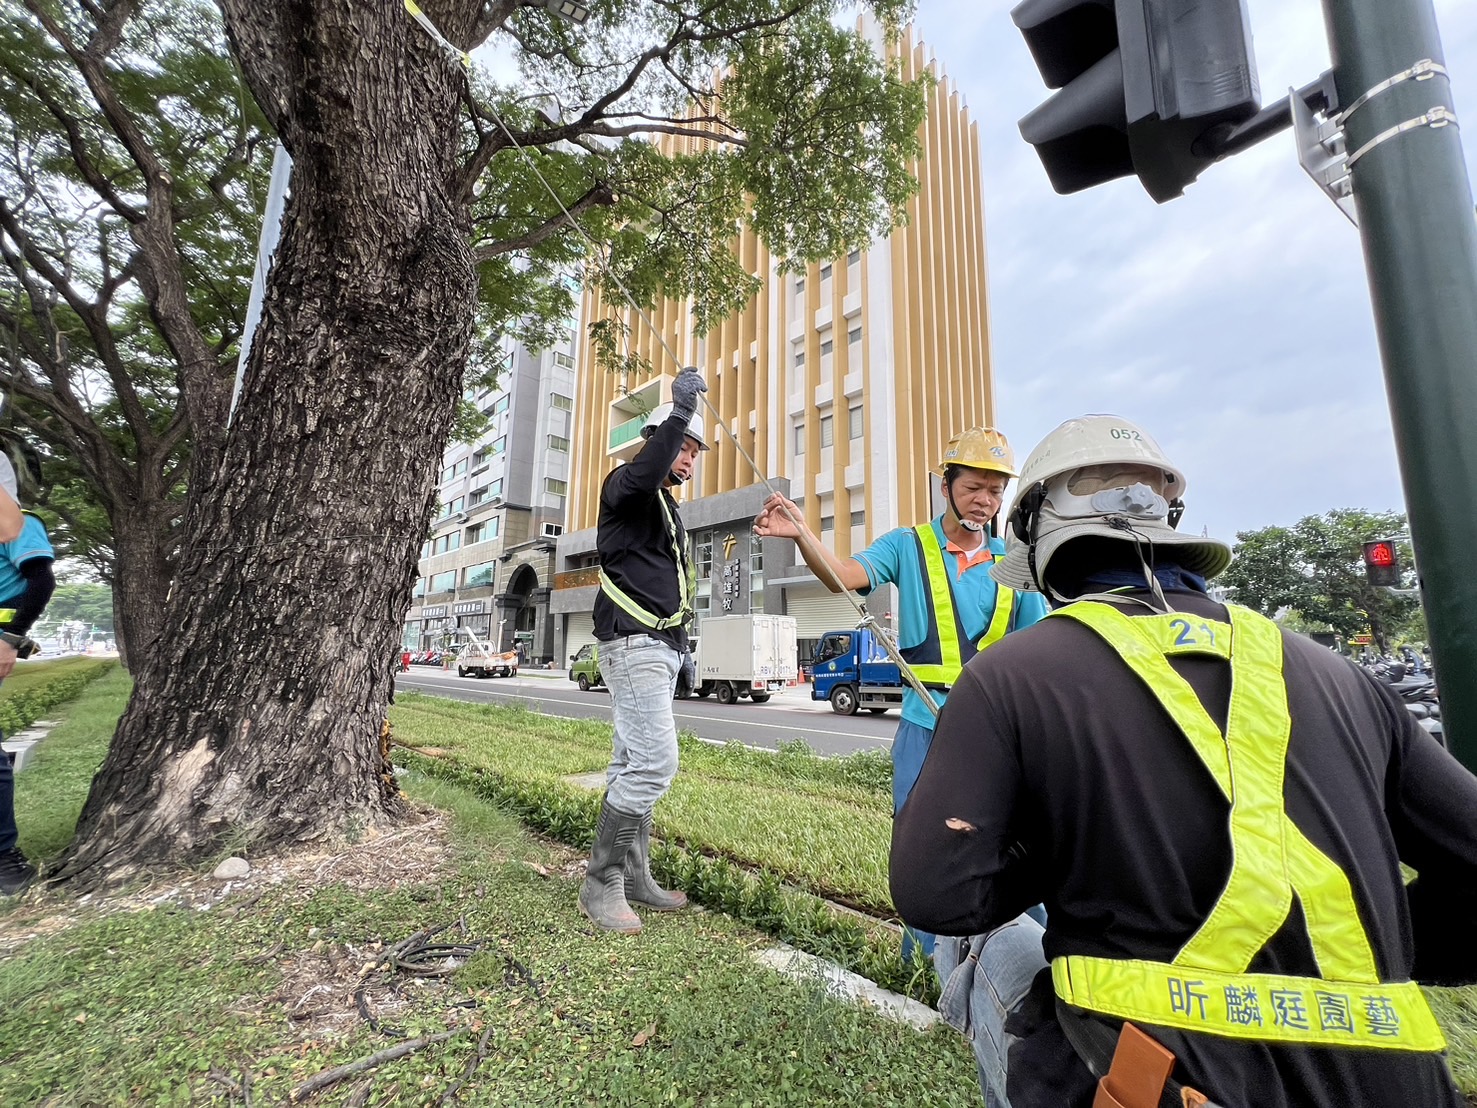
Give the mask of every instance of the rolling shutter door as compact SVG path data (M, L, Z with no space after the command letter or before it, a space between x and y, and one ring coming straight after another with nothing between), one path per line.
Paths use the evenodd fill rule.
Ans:
M817 590L787 590L785 594L786 614L795 617L797 638L803 640L820 638L825 632L855 627L859 618L856 609L846 595Z
M556 663L559 668L568 668L570 656L576 653L582 646L596 641L594 630L592 612L568 614L565 618L565 643L563 657Z

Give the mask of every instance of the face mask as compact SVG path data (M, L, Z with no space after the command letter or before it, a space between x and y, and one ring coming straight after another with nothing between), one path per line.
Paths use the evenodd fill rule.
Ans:
M1102 490L1092 494L1090 504L1093 512L1105 515L1123 515L1135 518L1146 518L1161 519L1167 516L1169 506L1165 498L1143 482L1129 486Z

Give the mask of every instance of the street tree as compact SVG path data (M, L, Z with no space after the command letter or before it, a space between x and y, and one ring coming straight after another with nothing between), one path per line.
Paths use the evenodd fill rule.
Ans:
M105 585L82 582L65 582L57 585L44 613L44 620L47 625L63 623L81 622L106 632L113 631L112 591Z
M207 472L221 453L270 142L261 116L229 57L219 15L201 0L167 4L83 6L94 22L84 37L61 3L11 6L0 19L0 266L0 366L6 403L0 422L32 443L42 458L43 478L32 502L54 524L61 551L82 558L114 589L120 645L126 659L159 637L179 542L190 466Z
M1303 619L1330 627L1346 638L1369 631L1381 653L1389 653L1393 638L1420 617L1417 599L1368 584L1362 561L1362 544L1369 540L1402 535L1408 530L1404 516L1393 512L1377 513L1347 509L1304 518L1292 527L1273 527L1238 533L1234 561L1218 583L1234 588L1236 601L1270 616L1284 608L1295 609ZM1402 539L1401 556L1407 590L1416 586L1409 543Z
M428 0L422 6L436 33L413 18L413 5L340 0L304 5L219 0L232 50L256 103L293 158L290 200L238 402L213 465L196 467L164 635L136 668L135 690L91 791L60 877L88 882L158 860L203 857L227 831L254 836L261 847L316 840L351 822L378 826L400 814L384 736L390 671L435 495L436 466L470 368L477 373L497 323L526 313L547 323L573 313L570 289L557 275L591 253L640 300L662 292L691 298L700 325L745 304L757 287L732 250L734 229L746 220L782 261L839 255L896 225L909 197L928 82L901 81L897 67L840 20L845 6L833 0L714 0L688 8L656 0L597 3L583 28L562 21L534 0ZM94 91L105 87L119 42L127 40L135 6L25 2ZM478 77L440 38L465 51L491 39L514 55L520 76L505 86ZM905 0L870 0L862 6L893 34ZM654 136L685 144L660 154Z

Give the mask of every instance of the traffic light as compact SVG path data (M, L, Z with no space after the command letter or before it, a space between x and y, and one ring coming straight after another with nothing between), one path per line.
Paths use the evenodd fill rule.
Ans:
M1397 587L1402 583L1397 549L1395 541L1390 539L1380 539L1363 543L1363 558L1369 585Z
M1054 189L1061 194L1079 191L1124 176L1137 175L1152 198L1161 203L1179 196L1215 158L1206 143L1258 113L1260 100L1245 0L1023 0L1011 12L1049 88L1061 90L1019 122L1021 134L1038 151Z

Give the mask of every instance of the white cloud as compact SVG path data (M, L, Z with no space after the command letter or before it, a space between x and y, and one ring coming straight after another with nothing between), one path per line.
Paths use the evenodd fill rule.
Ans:
M1299 168L1287 132L1210 169L1178 201L1156 206L1132 178L1065 198L1052 193L1034 151L1020 139L1016 122L1049 95L1008 12L1014 3L931 0L920 4L915 26L966 99L980 129L988 225L993 349L1001 425L1022 453L1060 421L1086 411L1115 411L1143 422L1191 477L1191 504L1186 525L1224 535L1342 507L1401 508L1403 504L1358 234ZM1317 78L1330 64L1320 5L1312 0L1248 0L1264 104ZM1468 0L1435 0L1457 107L1477 117L1477 7ZM1477 128L1467 128L1468 173L1477 173Z

